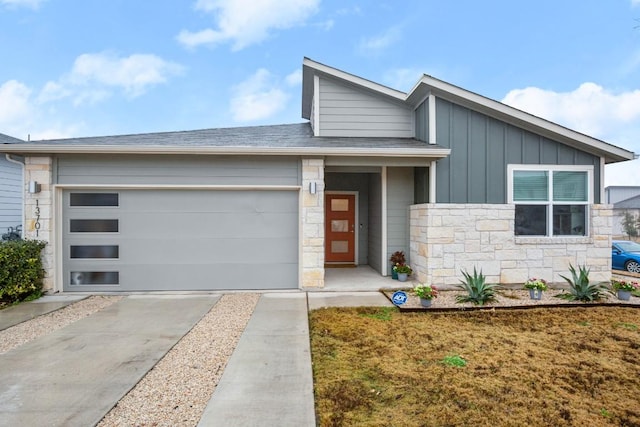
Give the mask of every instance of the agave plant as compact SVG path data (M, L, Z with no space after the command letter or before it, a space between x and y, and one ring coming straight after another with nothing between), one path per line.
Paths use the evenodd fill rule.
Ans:
M568 300L588 302L598 300L602 298L603 294L607 289L604 285L596 283L590 283L588 275L589 276L590 269L585 266L579 266L579 272L570 264L569 269L572 275L572 279L561 275L562 278L567 281L570 287L568 293L562 293L556 296Z
M481 270L479 274L474 266L473 276L466 271L462 271L462 273L465 278L458 287L467 293L466 295L458 295L455 300L459 303L471 302L477 305L483 305L486 303L494 300L497 286L496 284L490 284L486 283L486 279Z

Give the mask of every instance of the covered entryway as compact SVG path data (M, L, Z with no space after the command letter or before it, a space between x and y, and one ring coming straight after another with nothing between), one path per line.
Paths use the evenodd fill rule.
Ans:
M264 289L294 289L298 287L298 190L264 190L130 189L65 189L62 195L63 209L62 230L63 260L62 279L64 291L112 291Z

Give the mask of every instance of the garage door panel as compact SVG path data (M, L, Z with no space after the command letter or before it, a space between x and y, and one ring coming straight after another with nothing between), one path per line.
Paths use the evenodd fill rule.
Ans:
M213 265L217 263L223 263L241 265L246 263L253 264L281 263L287 260L297 260L297 239L287 238L277 240L253 238L249 239L182 239L175 240L153 239L146 240L130 239L123 242L120 249L120 255L123 265L135 259L135 263L156 264L196 264Z
M133 290L141 291L184 290L215 290L282 289L290 287L286 278L297 275L297 264L266 265L260 268L250 268L240 266L240 269L231 269L225 264L202 265L198 264L181 264L178 269L175 265L149 265L139 264L134 266L128 265L121 267L118 272L120 285L99 284L91 283L82 284L78 282L90 278L90 273L97 273L111 271L106 268L101 270L86 270L78 269L71 272L70 278L76 280L76 284L67 286L73 291L102 290L121 290L122 284L127 284ZM84 273L81 275L72 275L75 273Z
M163 191L132 191L122 194L120 205L128 212L171 212L175 213L196 212L290 212L297 209L297 199L291 199L292 191L213 191L165 190Z
M221 214L193 213L179 215L168 213L140 214L136 213L128 216L126 221L120 223L120 231L123 235L138 238L162 238L169 234L178 238L200 238L204 236L213 236L217 238L283 237L297 237L297 229L288 226L293 222L298 222L297 213L274 214L268 213L254 214L238 212Z
M298 287L298 192L294 191L138 190L119 190L119 207L103 207L69 206L69 189L62 194L65 203L63 224L63 288L70 291L115 290L130 291L143 290L281 289ZM79 219L118 220L118 231L111 233L70 232L70 221ZM118 259L107 259L105 254L117 254ZM116 285L107 284L116 281Z

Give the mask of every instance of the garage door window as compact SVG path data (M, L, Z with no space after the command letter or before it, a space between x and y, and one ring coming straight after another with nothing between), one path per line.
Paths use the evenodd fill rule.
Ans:
M75 207L119 207L119 193L70 193L70 206Z
M119 272L109 271L83 271L81 272L75 271L70 272L70 280L72 285L119 285Z
M119 245L70 245L70 258L75 259L119 259Z
M99 233L110 232L117 233L119 230L119 219L70 219L70 232L75 233Z

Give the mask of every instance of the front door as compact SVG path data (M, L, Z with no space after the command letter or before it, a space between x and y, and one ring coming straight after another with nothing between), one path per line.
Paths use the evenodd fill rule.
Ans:
M325 199L325 261L328 263L355 263L355 194L326 194Z

